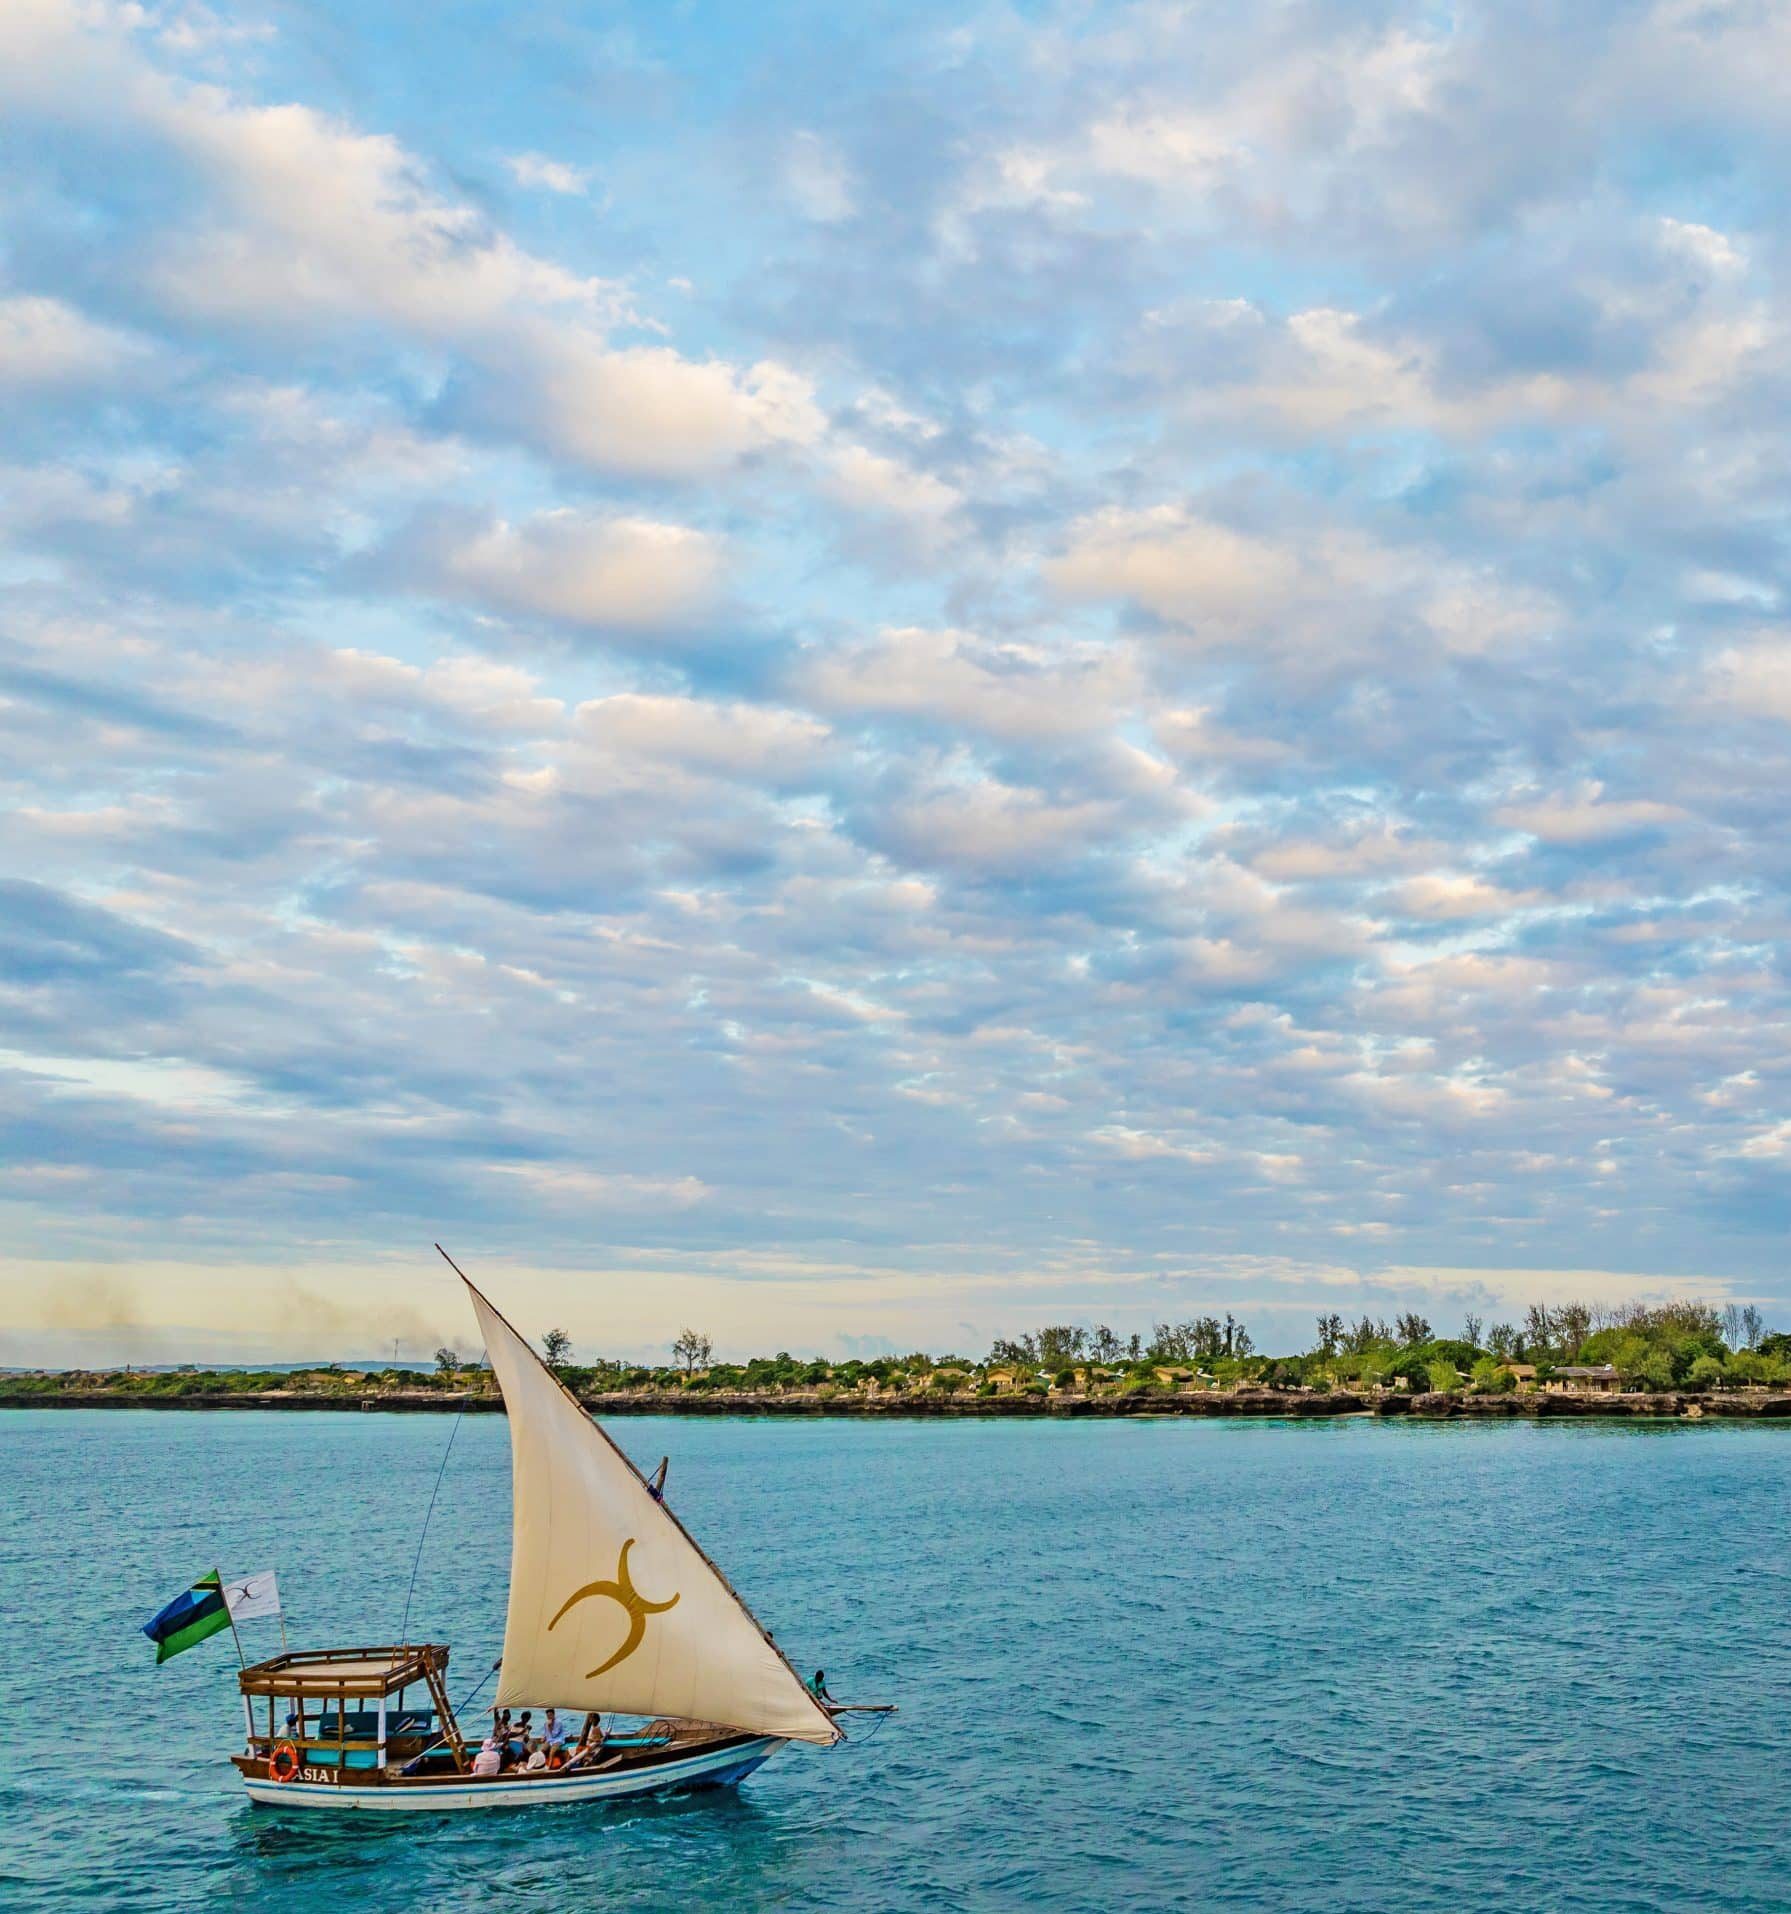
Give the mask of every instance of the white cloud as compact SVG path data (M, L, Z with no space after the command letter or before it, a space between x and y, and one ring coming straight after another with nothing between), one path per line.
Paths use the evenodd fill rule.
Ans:
M590 176L589 171L538 153L526 152L507 156L505 165L519 185L543 190L562 195L577 195L586 191Z
M1707 667L1704 689L1713 702L1744 714L1791 721L1791 638L1778 633L1764 633L1744 644L1726 648Z
M146 278L167 309L192 321L226 321L278 332L372 322L457 356L457 401L474 421L599 470L670 476L695 476L767 448L813 444L827 427L808 380L774 360L746 367L683 357L667 346L613 346L606 329L635 317L624 288L524 250L476 208L437 189L425 164L388 134L362 132L303 104L248 105L217 86L184 85L150 62L128 36L129 16L38 2L0 17L0 102L12 93L19 107L140 141L197 169L200 207L155 236Z
M106 383L143 365L154 350L148 342L129 332L93 321L58 299L19 295L0 298L0 384L24 387L62 387Z
M620 309L616 288L526 253L473 209L437 194L417 161L389 136L360 133L300 105L242 107L209 90L160 94L153 129L205 168L215 194L216 217L208 224L171 238L151 278L168 303L185 311L285 328L309 321L378 317L415 329L428 338L461 340L513 324L520 312L562 305L603 313Z
M1302 565L1292 550L1164 505L1140 511L1110 507L1072 526L1066 552L1045 564L1046 579L1066 598L1126 598L1163 618L1190 625L1210 619L1229 629L1253 622L1286 604L1300 589Z
M610 1174L559 1163L492 1163L485 1166L490 1175L514 1179L525 1187L530 1196L561 1209L594 1211L687 1208L705 1201L712 1193L700 1179L690 1175L675 1177Z
M1685 814L1680 807L1654 799L1606 799L1602 783L1588 782L1570 791L1536 799L1505 803L1494 811L1495 822L1553 844L1574 845L1593 843L1645 829L1670 825L1683 820Z
M587 703L576 713L581 730L599 750L647 763L770 782L798 779L812 773L829 738L827 726L799 712L740 703L721 703L688 697L626 693Z
M1514 893L1470 873L1441 871L1425 873L1396 885L1388 894L1388 900L1399 914L1416 919L1443 922L1507 915L1537 901L1537 893Z
M595 330L531 324L518 340L518 356L484 359L467 380L462 403L474 423L528 439L573 464L600 470L674 478L693 478L772 448L808 446L823 436L827 423L808 381L788 367L767 361L743 370L719 360L695 361L663 346L614 348Z
M1217 1153L1210 1148L1178 1142L1166 1137L1123 1125L1114 1124L1102 1127L1090 1133L1089 1140L1129 1161L1174 1160L1198 1167L1214 1162Z
M799 130L791 135L786 145L781 178L787 199L804 218L819 224L837 224L850 218L856 210L856 181L845 159L832 144L813 132Z
M829 489L841 501L856 508L919 521L941 521L963 504L963 494L951 485L929 473L861 446L848 445L831 454Z
M914 798L893 808L878 834L907 860L920 868L943 867L990 874L1012 874L1061 865L1092 850L1114 830L1119 807L1103 801L1060 801L1039 790L1011 785L983 776Z
M1249 865L1263 876L1278 882L1346 879L1423 866L1444 853L1445 847L1434 841L1422 839L1384 822L1336 843L1286 836L1250 854Z
M1042 565L1047 584L1066 600L1115 600L1128 603L1180 630L1186 643L1202 651L1245 645L1318 660L1343 657L1371 646L1401 644L1410 629L1426 634L1438 652L1470 654L1521 645L1545 633L1554 608L1540 593L1510 586L1491 571L1383 545L1353 530L1331 526L1296 530L1273 537L1240 530L1171 504L1144 508L1108 507L1071 525L1061 553Z
M927 718L962 729L1010 739L1051 739L1084 735L1111 725L1119 706L1140 692L1136 664L1125 650L1110 646L1055 650L1016 643L992 642L959 630L909 627L886 630L866 644L816 653L798 680L804 694L823 708L844 713Z
M662 629L684 626L701 617L715 601L721 583L722 553L716 539L693 528L646 519L562 509L544 512L515 525L500 520L471 535L444 555L441 578L445 586L505 614L543 617L577 627Z

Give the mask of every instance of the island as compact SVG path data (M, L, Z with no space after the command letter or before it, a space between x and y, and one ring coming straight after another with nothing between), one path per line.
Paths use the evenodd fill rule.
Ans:
M1122 1338L1106 1325L1057 1324L996 1341L984 1358L916 1353L839 1361L780 1352L738 1364L715 1360L712 1338L688 1327L671 1342L672 1363L576 1362L565 1331L548 1331L542 1353L567 1390L600 1415L1001 1416L1512 1417L1791 1418L1791 1335L1768 1333L1757 1311L1687 1303L1607 1307L1533 1304L1521 1325L1467 1322L1457 1338L1437 1337L1421 1314L1356 1320L1321 1314L1312 1348L1282 1357L1262 1354L1236 1317L1200 1317ZM502 1413L503 1401L488 1368L444 1347L429 1367L327 1364L287 1369L169 1367L17 1371L0 1376L0 1407Z

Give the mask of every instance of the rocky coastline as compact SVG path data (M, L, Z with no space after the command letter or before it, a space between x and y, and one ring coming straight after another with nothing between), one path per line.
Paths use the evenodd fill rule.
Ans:
M1098 1419L1168 1416L1305 1420L1353 1416L1426 1420L1633 1420L1791 1420L1791 1393L1772 1390L1619 1394L1542 1390L1503 1394L1254 1390L1250 1389L1089 1394L1056 1391L1044 1397L1019 1392L992 1396L854 1392L638 1390L584 1394L579 1399L599 1417L662 1415L956 1419L998 1417ZM502 1400L496 1394L413 1390L292 1390L155 1395L104 1389L45 1391L8 1390L0 1380L0 1409L67 1409L502 1414Z

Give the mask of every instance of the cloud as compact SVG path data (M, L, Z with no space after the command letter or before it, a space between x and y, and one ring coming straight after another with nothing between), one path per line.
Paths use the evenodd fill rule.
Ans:
M989 776L945 785L892 806L874 827L875 840L919 868L945 868L1000 877L1061 868L1085 855L1111 833L1120 816L1119 808L1107 800L1056 800L1040 789L1011 786Z
M844 446L832 456L830 489L841 501L856 508L919 521L941 521L964 502L959 490L934 476L860 446Z
M1589 782L1572 791L1503 805L1493 813L1497 822L1550 844L1576 846L1669 826L1682 820L1684 814L1677 806L1654 799L1607 799L1602 783Z
M1712 701L1741 714L1785 721L1791 719L1791 641L1776 634L1763 634L1745 644L1728 648L1709 662L1704 689Z
M1112 724L1118 710L1140 690L1135 664L1126 653L1110 648L1062 649L986 640L969 632L912 627L890 629L855 647L832 647L813 655L797 680L804 695L825 709L862 716L929 720L943 727L1016 741L1043 741L1085 736Z
M568 196L582 194L587 188L590 176L588 171L538 153L525 152L507 156L504 163L519 185Z
M58 299L35 296L0 297L0 387L55 388L109 383L143 366L154 350L147 341L121 329L97 323Z
M846 15L824 55L774 19L745 63L710 35L512 37L500 92L533 102L526 128L492 121L489 36L453 9L428 20L429 112L417 112L420 33L390 20L347 101L326 31L294 12L271 39L188 10L34 0L0 11L0 106L8 116L0 647L0 1063L5 1073L1 1322L60 1269L135 1268L143 1320L177 1347L266 1348L302 1326L229 1313L275 1263L320 1296L409 1285L408 1250L448 1231L541 1317L658 1347L686 1314L747 1343L862 1334L908 1347L1044 1321L1236 1307L1268 1345L1305 1337L1315 1300L1462 1309L1600 1280L1764 1295L1785 1309L1788 862L1781 502L1791 345L1781 314L1784 24L1767 11L1181 13L1146 3L882 24L875 49ZM524 1234L544 1267L502 1264Z
M830 737L825 724L797 712L736 703L726 704L692 698L624 693L580 706L577 723L596 751L635 761L646 767L679 767L690 771L767 783L800 782L814 773Z
M662 346L613 347L602 334L587 328L531 323L499 351L476 350L445 398L443 417L467 429L523 439L578 468L666 478L693 478L778 447L805 447L822 437L826 422L807 379L786 366L770 361L742 369L717 360L694 361Z
M1535 893L1513 893L1472 873L1438 871L1408 879L1392 888L1387 899L1396 912L1411 918L1439 922L1490 917L1506 918L1538 900Z
M581 631L647 631L684 629L703 616L717 600L723 573L723 554L715 538L689 527L640 518L559 509L537 514L517 524L497 520L444 543L433 585L506 617L542 620Z
M695 1177L647 1177L605 1174L569 1165L504 1163L490 1166L494 1175L516 1179L535 1197L557 1208L585 1211L624 1210L668 1206L682 1209L701 1202L712 1193Z
M174 239L151 270L151 285L169 304L193 313L261 322L279 329L307 322L375 316L415 328L427 338L463 338L513 319L518 311L560 305L601 310L615 301L613 288L529 255L471 208L436 193L415 160L387 135L361 133L296 104L248 108L202 92L181 95L148 92L147 125L203 170L212 196L213 218Z
M378 323L454 357L448 415L596 469L686 476L772 445L810 443L825 427L806 380L771 360L747 367L684 358L667 346L612 345L608 330L635 317L624 288L525 250L478 208L437 188L429 166L388 134L364 132L301 103L250 105L216 86L184 84L144 58L127 36L128 16L42 2L15 14L0 46L27 84L15 89L15 104L31 115L139 145L182 166L195 202L185 219L154 235L131 262L162 309L193 322L230 322L280 334ZM531 183L550 184L539 156L521 157Z
M783 186L789 201L804 218L827 226L850 218L856 210L855 180L842 155L817 133L800 129L788 138L783 166Z
M34 881L0 880L0 974L15 983L29 985L147 973L198 960L200 954L181 940Z
M1540 592L1513 589L1488 571L1393 548L1346 528L1319 525L1296 537L1269 537L1230 526L1171 504L1140 509L1108 507L1069 526L1061 552L1042 568L1047 585L1064 600L1118 600L1179 630L1186 642L1203 650L1259 648L1320 661L1376 646L1418 642L1439 653L1471 654L1523 646L1545 635L1554 608Z

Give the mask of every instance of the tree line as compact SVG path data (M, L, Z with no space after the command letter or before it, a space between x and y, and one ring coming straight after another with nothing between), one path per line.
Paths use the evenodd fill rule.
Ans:
M917 1376L958 1375L981 1386L998 1376L1019 1386L1073 1386L1090 1381L1154 1379L1166 1371L1190 1380L1257 1381L1276 1386L1386 1385L1497 1390L1515 1387L1517 1368L1534 1368L1541 1380L1564 1365L1609 1366L1630 1386L1663 1389L1791 1382L1791 1336L1773 1335L1756 1305L1713 1306L1702 1302L1602 1304L1571 1300L1530 1303L1520 1320L1490 1323L1470 1311L1456 1337L1439 1336L1421 1311L1347 1319L1337 1311L1318 1314L1311 1347L1276 1357L1261 1351L1245 1323L1230 1312L1154 1323L1149 1332L1121 1333L1108 1324L1053 1323L994 1339L985 1357L915 1353L841 1362L780 1352L739 1363L716 1362L712 1336L686 1326L672 1342L669 1367L603 1359L574 1369L570 1337L557 1328L542 1338L545 1359L582 1387L667 1385L754 1388L873 1382L902 1388ZM460 1372L457 1353L443 1349L437 1359L443 1377Z
M1412 1389L1502 1391L1519 1386L1519 1368L1545 1381L1562 1366L1610 1366L1628 1388L1662 1390L1791 1384L1791 1335L1772 1333L1758 1307L1697 1302L1600 1304L1571 1300L1530 1304L1519 1320L1489 1323L1469 1312L1457 1337L1440 1336L1421 1311L1384 1316L1318 1314L1310 1347L1278 1356L1262 1351L1242 1320L1230 1313L1156 1322L1147 1332L1061 1322L994 1338L985 1355L912 1353L842 1361L782 1351L736 1363L718 1360L711 1335L688 1325L669 1342L669 1364L603 1357L577 1362L572 1337L557 1326L540 1339L544 1359L577 1393L644 1388L759 1391L798 1388L1003 1392L1249 1384L1318 1390L1404 1386ZM371 1373L328 1365L309 1371L68 1372L8 1378L13 1392L78 1388L172 1396L246 1391L493 1388L488 1369L444 1345L431 1372L395 1366Z

